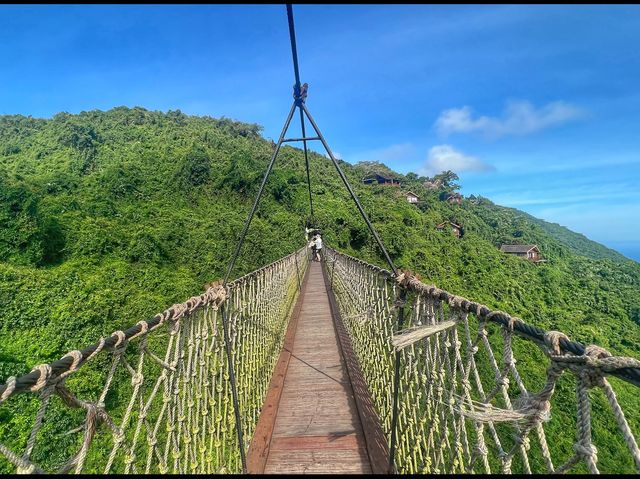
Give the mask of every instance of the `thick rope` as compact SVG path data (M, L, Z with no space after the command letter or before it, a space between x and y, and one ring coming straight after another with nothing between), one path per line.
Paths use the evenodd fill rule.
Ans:
M393 354L400 354L397 446L394 461L400 473L491 473L496 462L501 473L566 472L583 463L591 474L599 472L597 448L592 437L592 414L588 390L601 389L610 405L621 435L639 473L640 465L637 440L606 376L613 375L639 386L640 361L632 358L617 357L596 346L586 346L573 342L562 332L542 330L504 312L498 311L424 283L408 271L402 271L395 277L388 271L328 248L326 254L332 276L332 286L383 426L389 439L392 429L393 402L390 393L393 382ZM556 467L551 459L554 441L547 438L544 426L553 419L552 401L559 378L567 372L576 378L577 405L573 454ZM545 382L538 391L528 391L518 370L515 345L519 337L539 347L548 359ZM393 331L396 288L402 288L409 292L404 307L410 311L408 323L400 332ZM543 461L532 462L529 457L534 441ZM492 335L491 328L500 328L501 335Z
M242 472L236 426L247 441L252 437L273 369L284 340L286 327L298 290L298 274L305 275L307 252L304 248L224 286L219 283L208 286L204 293L172 306L149 321L140 321L125 331L117 331L88 349L71 351L53 364L36 366L31 373L20 378L9 378L0 393L4 408L19 393L29 393L40 402L25 443L15 438L0 444L0 455L13 464L17 472L100 473L200 473ZM234 415L226 349L235 362L239 415ZM80 436L62 464L54 463L66 450L56 448L57 437ZM85 378L83 383L100 384L100 389L82 399L88 392L66 383L76 376ZM220 310L223 305L227 309L229 334L225 341ZM40 448L51 443L57 454L43 456ZM70 431L60 429L70 421L82 421ZM85 411L81 419L65 410L78 408ZM51 401L55 395L62 401Z

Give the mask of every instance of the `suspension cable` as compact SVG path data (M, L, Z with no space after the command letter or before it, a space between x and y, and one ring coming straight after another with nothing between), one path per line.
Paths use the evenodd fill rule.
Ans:
M294 70L295 78L294 95L299 96L300 92L300 77L299 72L297 51L295 35L294 22L293 17L292 4L286 4L287 13L290 38L292 53Z
M306 96L306 87L304 92L300 83L300 79L296 39L294 21L293 17L292 4L286 4L290 39L295 79L294 92L294 96L300 115L300 120L305 161L308 188L310 212L311 219L313 220L314 216L310 174L310 167L307 147L306 132L304 117L301 104L304 103Z

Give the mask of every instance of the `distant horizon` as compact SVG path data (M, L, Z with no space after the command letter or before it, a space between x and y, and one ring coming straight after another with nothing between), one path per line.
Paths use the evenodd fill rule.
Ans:
M618 252L624 256L636 262L640 263L640 242L615 242L610 246L604 245Z

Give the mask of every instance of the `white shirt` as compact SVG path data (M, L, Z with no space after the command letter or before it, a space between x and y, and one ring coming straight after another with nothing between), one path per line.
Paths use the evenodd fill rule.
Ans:
M322 247L322 240L320 236L318 236L315 243L316 245L316 249L321 249Z

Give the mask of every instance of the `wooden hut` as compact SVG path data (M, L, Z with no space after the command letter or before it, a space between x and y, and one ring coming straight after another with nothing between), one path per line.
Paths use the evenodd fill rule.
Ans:
M504 244L502 244L499 251L521 257L533 262L537 262L544 261L541 256L539 248L535 245Z
M456 192L452 192L454 193L449 193L446 197L446 201L451 204L461 204L462 202L462 195Z
M416 204L419 202L419 197L414 193L410 191L409 191L404 195L406 195L406 199L409 203Z
M371 184L375 183L385 185L399 186L399 181L387 175L376 172L374 172L366 175L362 180L364 184Z
M437 231L445 231L446 229L450 229L450 230L456 237L460 238L463 234L463 230L461 226L457 224L450 221L445 221L436 226Z

